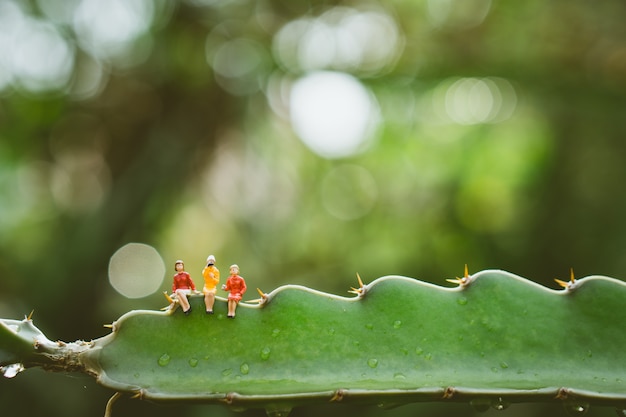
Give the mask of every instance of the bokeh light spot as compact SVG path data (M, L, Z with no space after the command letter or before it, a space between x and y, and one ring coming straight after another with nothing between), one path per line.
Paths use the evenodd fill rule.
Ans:
M491 9L491 0L428 0L427 4L428 8L428 15L432 24L437 27L449 27L459 29L475 27L483 22Z
M66 152L59 155L50 178L50 187L53 198L59 207L72 212L84 212L92 210L100 206L110 186L110 172L105 160L100 153L92 151L85 151L81 152Z
M163 260L159 253L151 246L139 243L129 243L117 250L111 258L109 264L109 282L116 291L127 298L141 298L152 294L158 290L162 283L165 275L165 265Z
M487 78L454 78L443 81L435 90L432 97L434 109L438 116L443 120L463 125L470 125L484 123L498 123L506 120L512 116L517 105L517 96L514 88L507 80L495 77Z
M154 3L150 0L111 0L107 2L106 7L102 7L102 3L97 0L82 0L75 12L73 21L74 29L78 36L79 41L84 48L98 58L105 59L125 58L122 62L136 63L136 60L132 60L130 54L144 56L147 51L138 51L135 41L147 32L154 18Z
M404 47L404 39L394 19L383 10L373 9L360 10L355 8L334 7L315 18L307 17L294 20L288 23L279 30L273 41L273 48L276 59L285 69L294 72L330 69L352 72L357 72L362 75L375 75L393 66Z
M215 72L216 81L228 92L235 95L241 95L250 94L255 92L260 88L259 73L265 60L265 53L262 46L256 42L245 38L237 38L222 43L217 50L213 53L207 44L207 57Z
M0 90L12 83L17 82L23 89L36 93L45 92L64 88L70 79L73 70L75 51L73 46L69 44L60 32L53 24L27 16L18 6L10 2L5 2L0 4L0 59Z
M377 103L372 94L356 78L344 73L322 71L310 74L296 81L292 87L290 98L290 112L293 129L307 147L320 156L328 158L337 158L350 156L365 150L371 140L380 121L380 111Z

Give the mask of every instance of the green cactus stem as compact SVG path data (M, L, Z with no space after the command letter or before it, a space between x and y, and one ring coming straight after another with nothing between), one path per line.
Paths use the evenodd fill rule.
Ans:
M226 318L226 302L219 298L213 315L205 315L201 297L191 297L192 313L188 316L179 311L130 311L113 323L111 334L89 342L62 343L50 341L29 321L2 320L0 327L0 366L14 374L16 364L63 370L80 370L96 377L98 382L114 391L156 401L179 401L221 403L237 408L264 408L268 410L286 410L307 403L335 401L394 405L420 401L456 401L502 405L517 402L560 401L582 407L588 403L626 408L626 308L626 284L615 279L596 276L570 281L563 290L551 290L505 271L489 270L459 279L456 288L447 288L399 276L382 277L355 290L356 297L345 298L297 286L283 286L264 296L258 305L240 304L235 320Z

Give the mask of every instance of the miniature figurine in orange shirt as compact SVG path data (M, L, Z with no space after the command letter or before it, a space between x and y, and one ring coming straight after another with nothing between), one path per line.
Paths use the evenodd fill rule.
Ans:
M216 289L218 283L220 279L220 274L218 269L215 265L215 257L211 254L207 259L207 265L203 268L202 273L205 282L203 290L206 309L206 314L213 314L213 307L215 299Z
M184 264L182 260L177 260L175 263L175 267L176 273L173 278L172 290L176 296L182 308L185 315L189 315L191 311L191 307L187 297L191 292L192 290L195 291L195 285L189 274L184 271Z
M239 267L235 264L230 266L230 275L227 280L225 285L221 286L223 290L229 291L228 300L228 318L234 318L236 309L238 304L241 300L243 295L247 289L245 281L239 274Z

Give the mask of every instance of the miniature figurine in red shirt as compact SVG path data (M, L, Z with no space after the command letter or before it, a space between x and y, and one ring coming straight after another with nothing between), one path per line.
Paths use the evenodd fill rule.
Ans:
M196 290L195 285L189 274L184 271L184 264L182 260L177 260L175 263L175 267L176 273L173 278L172 291L176 296L182 308L185 315L189 315L191 311L191 307L187 297L191 292Z
M239 267L235 264L230 266L230 275L227 280L225 285L221 286L223 290L229 291L228 300L228 318L234 318L236 309L238 304L241 300L243 295L247 289L245 281L239 274Z

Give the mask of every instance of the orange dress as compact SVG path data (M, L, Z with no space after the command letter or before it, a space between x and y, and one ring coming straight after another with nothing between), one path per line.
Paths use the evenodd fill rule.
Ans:
M203 269L202 273L205 282L204 287L204 292L215 293L217 284L219 283L220 278L220 274L218 269L213 265L208 265Z

